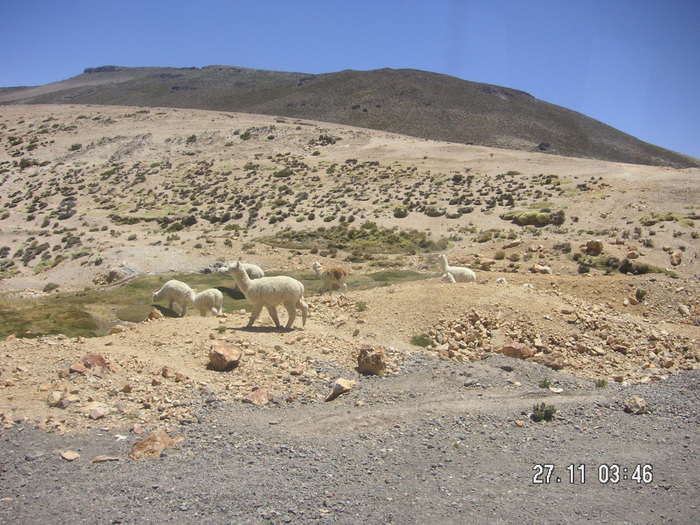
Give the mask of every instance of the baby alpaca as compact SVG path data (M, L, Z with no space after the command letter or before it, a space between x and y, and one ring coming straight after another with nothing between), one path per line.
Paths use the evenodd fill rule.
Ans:
M305 326L308 313L308 305L303 301L304 288L303 284L294 278L286 276L264 277L254 280L250 279L239 260L234 266L230 267L230 271L239 289L245 296L252 306L251 316L247 326L251 327L257 319L263 307L267 309L277 328L281 328L277 312L277 305L283 305L288 313L288 321L285 329L291 329L296 316L296 308L300 307L302 314L302 325Z
M474 271L465 267L461 267L449 266L445 255L442 253L439 257L439 263L443 274L443 280L447 280L449 282L467 282L476 281L476 275Z
M157 291L153 293L152 300L154 303L160 301L165 300L169 302L169 307L172 311L174 304L178 304L182 310L181 317L185 316L188 306L194 302L195 295L193 290L185 283L177 280L169 280Z
M347 270L341 267L333 267L327 270L323 271L320 262L314 262L312 268L318 277L323 280L323 285L321 292L329 291L336 288L339 288L346 292L347 289L347 283L345 282L348 276Z
M221 315L223 311L223 295L221 291L212 288L195 294L194 305L199 311L202 316L206 316L209 311L215 315Z

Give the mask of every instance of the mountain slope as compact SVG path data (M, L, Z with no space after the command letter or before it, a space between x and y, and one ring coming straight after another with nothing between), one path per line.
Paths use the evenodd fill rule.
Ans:
M642 141L582 114L539 100L524 92L508 88L462 80L451 76L416 70L403 70L344 71L317 75L259 70L227 66L207 66L203 68L130 68L114 66L85 69L84 73L66 80L42 86L0 90L0 104L35 103L66 103L178 107L267 114L319 120L399 133L423 138L523 150L543 151L562 155L631 163L683 167L700 166L699 160Z

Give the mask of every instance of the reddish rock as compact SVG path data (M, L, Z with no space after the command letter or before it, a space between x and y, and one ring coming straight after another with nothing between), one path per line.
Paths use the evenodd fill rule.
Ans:
M357 359L358 363L357 369L359 373L371 375L382 375L386 368L386 356L382 348L373 349L372 347L364 347L360 349Z
M671 265L676 266L680 265L682 261L682 252L678 251L675 251L670 257L670 261Z
M175 374L172 369L166 366L161 369L161 376L167 379L170 378L174 378Z
M149 458L159 458L165 448L173 447L185 438L179 437L172 438L164 430L160 430L151 433L146 438L135 443L132 447L129 456L132 459L137 460Z
M63 459L70 462L80 458L80 454L74 451L70 450L65 450L67 451L61 451L60 454Z
M526 359L531 357L535 355L535 351L531 348L521 343L516 342L512 342L502 347L498 352L504 355L515 358L522 359Z
M218 371L227 371L237 367L239 365L242 355L242 351L238 348L228 343L219 342L212 343L209 355L209 367Z
M272 400L272 396L267 390L257 387L256 387L241 400L245 403L253 404L258 406L262 406L267 404Z
M84 374L87 372L87 368L81 363L75 363L70 366L69 371L69 372L74 373Z

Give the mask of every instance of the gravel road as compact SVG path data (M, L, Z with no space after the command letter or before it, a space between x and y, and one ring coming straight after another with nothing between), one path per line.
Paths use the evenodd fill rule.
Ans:
M477 362L460 364L424 357L407 365L400 376L363 379L354 390L333 401L260 408L203 398L196 422L173 431L186 439L159 459L135 461L126 459L131 445L139 438L127 430L58 436L22 425L0 432L0 523L16 524L273 523L524 523L692 524L698 523L700 466L697 455L700 371L681 372L655 384L596 387L593 383L530 363L499 356ZM558 408L553 421L536 423L528 418L534 404L543 401ZM652 412L636 416L623 411L623 401L631 395L643 396ZM554 465L549 483L534 484L535 465ZM649 483L632 480L636 465L652 465ZM71 463L59 457L58 450L75 450L82 456ZM119 456L119 462L90 463L96 455ZM545 376L561 394L537 386ZM600 464L619 465L620 480L615 484L615 467L599 469ZM576 483L570 483L568 465L575 465ZM579 482L582 467L585 471L585 483Z

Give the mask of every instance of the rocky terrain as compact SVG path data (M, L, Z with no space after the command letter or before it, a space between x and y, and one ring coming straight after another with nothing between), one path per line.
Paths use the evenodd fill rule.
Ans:
M191 110L61 105L0 107L0 440L6 453L0 466L0 520L9 522L122 523L203 521L208 523L381 522L694 523L698 465L696 452L700 318L697 213L699 170L624 164L432 141L306 120ZM265 313L253 328L246 328L248 305L220 265L239 258L262 265L269 274L292 274L305 284L311 311L306 327L279 333ZM183 318L151 300L151 293L170 277L225 292L224 316L204 317L193 311ZM322 295L311 265L315 260L350 270L348 292ZM439 279L438 253L477 272L477 282L451 284ZM561 482L533 483L535 464L554 464ZM627 479L602 483L608 462L628 468ZM586 464L587 483L569 483L568 464ZM641 478L643 465L653 465L653 479Z

